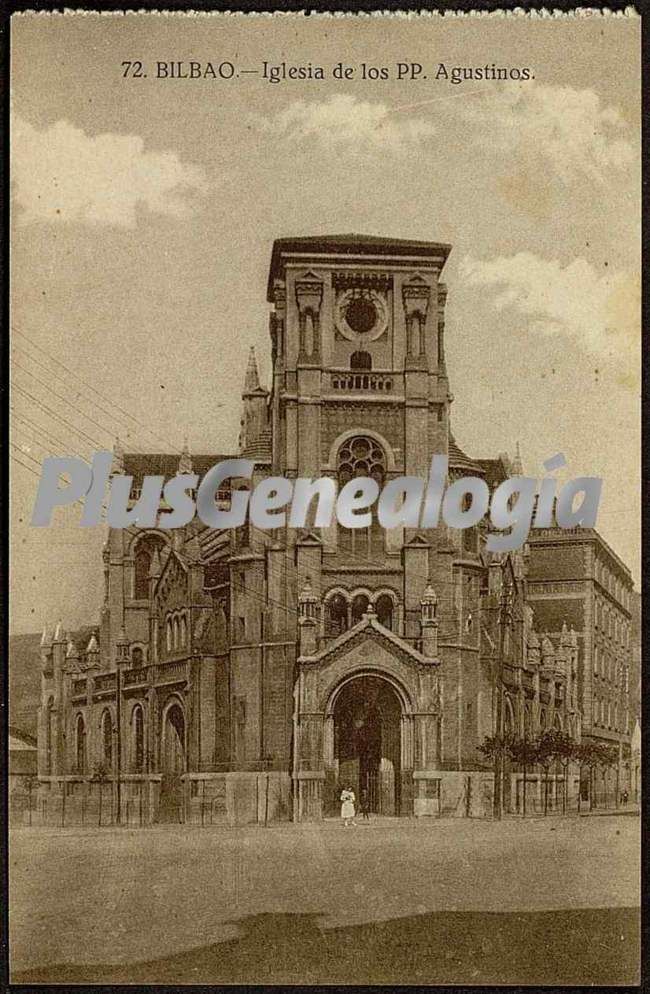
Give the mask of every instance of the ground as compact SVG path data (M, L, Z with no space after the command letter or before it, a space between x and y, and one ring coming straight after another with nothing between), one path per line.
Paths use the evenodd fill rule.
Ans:
M233 829L178 826L147 829L16 829L10 837L10 925L12 980L17 983L198 983L555 984L610 985L638 983L639 933L639 818L626 815L487 821L378 819L345 829L337 822Z

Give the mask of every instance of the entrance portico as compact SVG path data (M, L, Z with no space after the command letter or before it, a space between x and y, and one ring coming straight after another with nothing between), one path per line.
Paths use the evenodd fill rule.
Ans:
M367 792L371 810L377 813L406 816L437 813L429 799L428 782L440 765L440 711L439 659L426 655L380 624L372 611L366 613L358 624L316 652L304 651L315 647L309 607L300 614L301 651L294 694L294 821L315 820L338 813L341 787L352 786L359 801L362 790ZM424 638L422 644L432 649L435 640Z

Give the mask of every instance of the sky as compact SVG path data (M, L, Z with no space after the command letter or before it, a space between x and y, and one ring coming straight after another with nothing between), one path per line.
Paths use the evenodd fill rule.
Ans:
M524 17L225 15L39 15L14 16L12 23L12 334L11 630L26 633L62 621L69 628L96 620L101 602L103 529L79 527L80 506L61 510L46 530L29 526L42 459L55 453L89 456L119 435L128 451L179 451L185 438L193 452L235 452L247 351L254 344L266 383L271 366L265 282L274 238L348 232L448 242L446 343L454 437L469 455L485 458L520 447L526 473L539 477L543 461L560 451L568 460L564 478L588 475L604 478L598 529L639 581L640 561L640 23L636 17ZM155 78L157 61L233 63L232 80ZM440 67L527 67L528 81L470 79L454 85ZM322 67L327 78L270 83L262 74L264 63ZM421 63L420 78L396 80L396 62ZM362 64L387 70L388 79L362 80ZM123 78L126 63L138 60L147 78ZM337 63L353 68L353 78L332 79Z

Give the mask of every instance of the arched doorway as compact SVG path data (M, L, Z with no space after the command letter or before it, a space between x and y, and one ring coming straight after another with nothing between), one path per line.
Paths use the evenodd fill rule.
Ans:
M183 786L181 777L185 770L185 717L180 701L172 700L163 713L161 735L161 767L162 777L158 821L179 823L183 821Z
M361 675L344 684L336 696L333 707L334 761L337 776L336 803L343 786L350 785L355 792L358 804L366 794L371 813L395 816L400 813L401 731L402 708L398 695L387 680L373 675Z

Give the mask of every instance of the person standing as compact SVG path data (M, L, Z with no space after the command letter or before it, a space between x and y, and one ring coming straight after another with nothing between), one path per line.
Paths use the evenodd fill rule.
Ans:
M344 827L347 827L351 824L356 826L355 817L355 795L353 791L349 786L343 789L340 797L341 803L341 817L344 822Z

